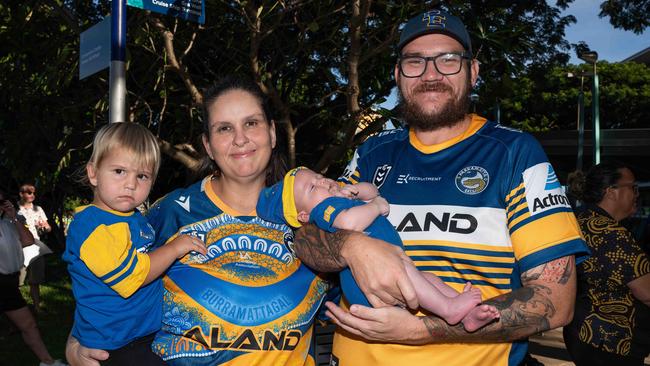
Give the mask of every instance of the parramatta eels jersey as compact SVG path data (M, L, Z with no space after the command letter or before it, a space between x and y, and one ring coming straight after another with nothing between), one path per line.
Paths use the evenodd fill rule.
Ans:
M155 332L160 328L162 284L159 279L141 287L150 269L150 260L146 253L153 249L154 231L147 221L137 210L130 213L104 210L94 205L78 207L69 228L63 260L67 262L72 284L72 288L76 302L75 318L72 334L86 347L113 350L121 347L137 339Z
M148 217L157 232L156 243L162 245L180 234L192 235L204 240L208 254L189 253L170 267L164 278L163 317L162 328L153 343L153 351L172 364L184 364L178 361L201 357L211 365L313 365L313 357L309 355L314 318L327 289L327 284L299 261L290 249L293 238L292 231L286 225L269 223L251 214L241 215L222 202L212 189L210 176L190 187L172 192L155 204L148 212Z
M370 182L376 185L390 204L389 219L400 235L406 252L419 270L433 273L460 292L467 281L481 290L484 300L521 287L520 274L550 260L575 253L579 263L588 252L570 205L558 180L541 147L532 136L491 122L473 114L470 127L460 136L437 145L427 146L418 141L414 132L402 129L382 132L359 147L341 179L344 183ZM526 353L527 342L488 344L444 344L419 346L368 344L337 331L334 341L332 364L339 366L362 365L518 365Z

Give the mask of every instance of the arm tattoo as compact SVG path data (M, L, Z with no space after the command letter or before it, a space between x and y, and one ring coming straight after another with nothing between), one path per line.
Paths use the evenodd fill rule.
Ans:
M312 224L305 224L302 228L297 231L293 246L295 253L305 264L314 269L319 271L328 272L339 271L347 266L340 254L341 249L345 241L350 234L342 229L334 233L328 233L318 228Z
M571 276L574 263L574 259L571 255L570 257L563 257L544 264L541 266L531 269L522 275L522 282L539 279L541 278L550 283L566 284Z
M443 342L476 342L480 343L491 342L506 342L522 338L543 331L550 329L550 321L558 312L553 301L553 292L552 285L566 285L573 272L574 264L574 256L567 256L544 264L534 268L522 274L521 279L524 287L488 300L483 303L495 306L499 311L501 315L499 320L484 327L471 334L465 331L461 324L452 326L437 317L433 316L423 317L422 319L434 343Z

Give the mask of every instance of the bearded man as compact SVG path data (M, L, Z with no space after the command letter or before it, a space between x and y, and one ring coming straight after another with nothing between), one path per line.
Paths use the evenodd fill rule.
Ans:
M400 105L406 127L381 133L369 139L357 149L341 180L350 184L363 181L374 183L390 204L389 219L400 234L406 256L385 244L348 232L325 235L308 225L298 232L294 246L299 257L313 268L328 271L349 267L374 308L348 303L344 297L340 305L327 303L328 313L338 326L334 340L331 365L519 365L526 354L528 336L567 324L572 319L576 288L575 263L584 259L588 252L568 201L542 148L532 136L491 122L469 112L469 92L478 79L479 65L473 54L469 34L460 19L444 11L432 10L411 19L403 28L397 48L399 57L393 72L400 94ZM432 272L460 292L468 281L481 291L484 303L494 305L500 311L500 319L470 334L459 324L452 325L437 317L417 309L417 299L401 268L410 259L420 271Z

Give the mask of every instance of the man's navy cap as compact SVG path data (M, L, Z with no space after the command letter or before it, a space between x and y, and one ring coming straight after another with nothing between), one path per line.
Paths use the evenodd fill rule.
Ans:
M458 41L471 56L472 50L470 37L463 23L459 18L444 11L435 9L437 10L431 10L410 19L403 29L400 38L398 45L398 53L401 53L402 48L408 43L414 39L423 35L435 33L448 35Z

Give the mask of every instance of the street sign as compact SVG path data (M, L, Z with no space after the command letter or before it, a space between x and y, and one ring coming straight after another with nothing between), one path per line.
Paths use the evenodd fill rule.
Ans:
M110 44L111 38L111 23L110 16L106 16L103 20L81 33L80 40L79 78L80 80L97 72L109 67L111 58L111 48Z
M127 5L138 8L152 11L163 14L169 15L183 19L197 22L201 24L205 24L205 5L204 0L127 0Z

